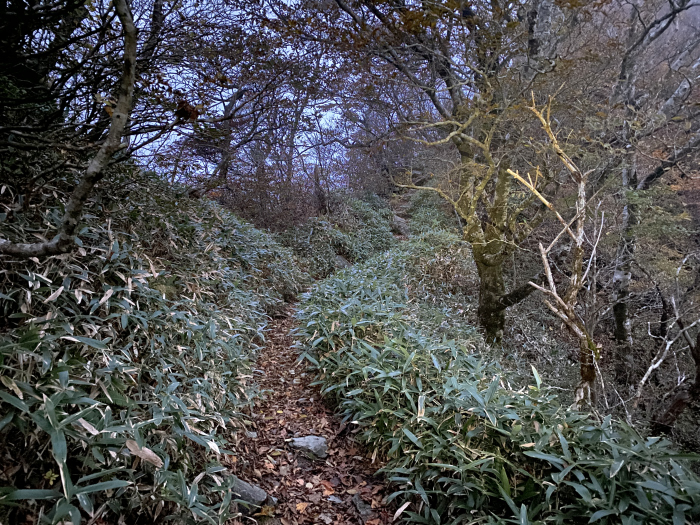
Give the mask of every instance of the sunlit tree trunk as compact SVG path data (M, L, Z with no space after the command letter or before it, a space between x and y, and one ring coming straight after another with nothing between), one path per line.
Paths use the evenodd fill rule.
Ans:
M506 291L503 273L503 261L499 259L493 262L485 261L481 248L475 247L473 251L479 277L480 284L479 289L478 318L487 342L494 344L501 344L505 325L505 310L500 303L500 299L505 295Z

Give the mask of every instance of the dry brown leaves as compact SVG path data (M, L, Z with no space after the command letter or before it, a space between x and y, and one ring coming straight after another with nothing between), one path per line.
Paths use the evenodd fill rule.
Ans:
M291 307L286 318L274 320L268 336L267 347L261 352L256 365L256 379L265 396L252 410L250 415L257 437L249 436L242 439L236 448L240 452L231 458L229 466L236 475L260 486L279 501L272 518L259 519L274 513L266 507L256 517L261 523L279 523L283 525L322 524L348 525L352 524L379 525L390 523L393 512L382 504L387 492L380 478L374 475L380 465L371 462L352 440L349 432L323 403L317 388L309 386L312 377L303 364L297 363L297 354L291 347L293 341L288 335L294 324ZM328 440L328 458L312 460L287 445L287 439L309 435L323 436ZM372 508L372 514L362 518L352 500L357 495Z

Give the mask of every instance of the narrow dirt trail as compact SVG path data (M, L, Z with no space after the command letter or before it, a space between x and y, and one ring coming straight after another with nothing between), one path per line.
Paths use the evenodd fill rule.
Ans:
M263 488L268 494L278 499L277 507L263 507L261 513L252 517L260 523L289 525L308 524L348 524L381 525L392 522L390 511L381 504L388 493L380 477L373 475L380 466L370 462L353 441L349 431L322 401L317 387L310 386L314 375L301 363L297 363L298 353L292 348L293 340L288 334L294 326L293 306L289 306L284 317L272 320L266 347L261 352L256 363L254 376L264 398L256 402L251 414L255 430L241 440L237 448L241 453L231 468L236 475ZM288 445L291 437L322 436L327 439L328 450L326 459L311 459ZM239 523L253 523L248 517Z

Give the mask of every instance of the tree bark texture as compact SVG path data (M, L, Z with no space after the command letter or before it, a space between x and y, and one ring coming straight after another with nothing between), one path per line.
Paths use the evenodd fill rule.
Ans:
M498 261L489 265L475 253L476 264L480 282L479 292L478 313L479 322L484 332L486 342L492 344L501 344L505 326L505 308L500 302L505 293L505 283L503 273L503 261ZM473 251L478 252L478 248Z

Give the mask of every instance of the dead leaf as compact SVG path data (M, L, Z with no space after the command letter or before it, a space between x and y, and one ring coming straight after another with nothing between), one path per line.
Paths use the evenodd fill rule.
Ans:
M78 423L84 427L90 434L94 435L98 435L99 431L91 424L82 418L81 418L77 420L77 424Z
M100 300L99 303L100 307L103 304L113 295L114 291L114 290L110 288Z
M395 521L403 512L410 504L410 501L405 503L397 510L392 519L392 521Z
M133 440L127 440L126 445L132 454L152 464L158 468L162 468L164 464L160 457L156 455L153 451L146 447L142 448Z
M304 513L306 509L309 505L311 503L305 502L301 502L296 504L296 508L297 512L302 513Z
M44 304L51 302L58 298L64 290L64 286L61 286L45 300L44 299Z
M0 380L4 385L15 393L19 399L23 400L23 394L14 380L7 376L3 375L4 376L0 376Z
M264 516L271 517L275 515L275 507L266 505L262 507L260 511L257 513L253 515L257 516Z
M323 492L323 496L329 496L335 493L335 492L332 485L329 481L324 480L320 482L324 489Z

